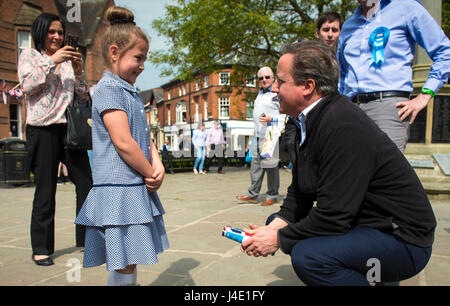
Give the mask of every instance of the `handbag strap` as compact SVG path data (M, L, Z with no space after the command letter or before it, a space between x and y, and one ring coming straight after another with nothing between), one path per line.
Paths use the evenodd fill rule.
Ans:
M70 106L75 107L84 107L88 108L92 106L92 98L89 92L86 93L88 98L88 102L81 105L75 105L75 102L76 100L79 95L74 92L73 100L72 101L70 105Z
M88 103L86 103L86 106L87 108L92 106L92 98L90 93L89 92L87 93L88 97Z

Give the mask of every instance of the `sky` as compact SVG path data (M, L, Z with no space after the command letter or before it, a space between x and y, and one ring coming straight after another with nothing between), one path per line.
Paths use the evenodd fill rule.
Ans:
M165 4L175 4L175 0L115 0L116 6L124 7L132 11L135 16L135 22L140 27L151 37L150 50L160 50L165 48L166 44L166 37L158 36L158 32L152 28L152 24L153 20L164 16L165 12ZM145 69L136 81L135 86L142 90L146 90L159 87L164 84L175 78L176 77L160 77L161 69L162 67L153 66L149 61L145 65Z

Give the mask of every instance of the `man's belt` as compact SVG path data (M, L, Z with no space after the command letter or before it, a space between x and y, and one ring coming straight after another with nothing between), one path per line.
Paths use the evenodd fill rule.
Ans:
M379 99L395 97L399 97L410 98L410 94L409 92L399 91L384 91L380 92L362 93L361 93L352 98L353 103L367 103L371 101Z

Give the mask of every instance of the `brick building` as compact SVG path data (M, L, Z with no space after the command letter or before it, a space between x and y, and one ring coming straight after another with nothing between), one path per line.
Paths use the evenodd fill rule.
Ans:
M227 139L227 143L234 151L245 149L253 132L253 123L252 119L253 103L258 91L256 77L256 73L248 77L243 86L230 86L230 77L233 71L232 65L224 65L220 71L209 74L200 74L195 76L192 81L174 80L161 86L164 92L164 98L156 104L158 122L162 128L166 139L173 148L177 148L180 131L182 130L184 135L189 137L192 131L198 128L199 123L205 123L206 130L213 126L213 120L219 120L225 130L224 134Z
M59 15L66 23L66 33L79 36L81 49L85 57L85 65L86 77L89 85L95 85L102 76L103 68L99 36L107 29L102 22L106 9L114 5L114 0L101 0L75 1L71 4L65 0L2 0L0 4L0 80L5 82L8 91L18 84L17 66L19 55L22 50L33 46L30 30L33 21L39 14L46 12ZM6 105L1 98L0 105L0 139L9 136L16 136L25 140L25 126L26 110L23 97L19 99L8 95ZM80 6L80 10L74 11L77 2ZM71 17L76 16L76 12L80 13L79 18L71 19Z
M143 98L146 115L150 130L150 137L158 148L161 149L164 143L164 135L163 130L160 123L158 119L158 112L157 105L161 103L164 99L164 93L162 88L156 88L148 90L139 92L142 98Z

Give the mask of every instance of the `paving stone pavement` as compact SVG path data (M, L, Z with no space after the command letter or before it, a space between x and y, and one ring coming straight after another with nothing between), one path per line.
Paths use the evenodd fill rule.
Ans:
M172 174L167 174L163 185L158 193L166 211L164 218L171 248L158 256L159 263L148 266L138 266L138 283L142 286L301 286L305 285L296 277L290 263L290 257L279 251L273 256L262 258L250 257L240 252L238 243L221 236L222 226L227 225L244 228L250 223L263 225L267 217L278 210L291 178L290 172L280 168L281 187L280 192L280 203L266 207L255 204L244 204L234 199L236 195L245 194L250 182L249 168L225 168L226 173L222 175L213 172L207 175L195 175L189 172ZM49 267L36 266L31 260L31 250L29 232L29 226L34 187L2 188L0 200L0 286L102 286L106 284L108 273L104 266L86 269L77 267L83 257L83 248L75 248L75 227L73 223L75 216L75 198L74 185L70 183L58 186L57 195L55 242L54 265ZM406 286L450 286L450 203L443 201L431 201L438 221L435 242L431 259L425 270L413 278L402 282ZM261 191L266 192L266 178ZM264 194L260 194L260 200L264 200Z

